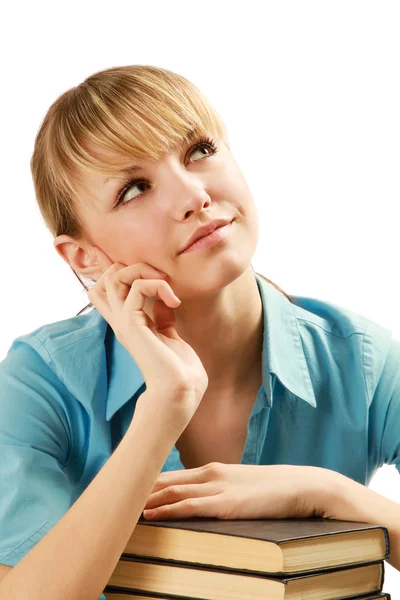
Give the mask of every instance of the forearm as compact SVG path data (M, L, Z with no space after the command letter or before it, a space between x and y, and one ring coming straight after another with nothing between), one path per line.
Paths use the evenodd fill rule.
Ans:
M390 544L390 555L387 562L400 571L400 504L389 499L343 475L332 471L333 477L331 489L326 494L323 501L324 517L351 521L364 522L384 526L388 529Z
M171 449L176 440L165 432L157 416L148 417L138 411L120 444L81 496L53 528L7 575L0 585L0 600L19 600L29 595L30 600L70 600L97 600L108 582L146 503L154 484Z

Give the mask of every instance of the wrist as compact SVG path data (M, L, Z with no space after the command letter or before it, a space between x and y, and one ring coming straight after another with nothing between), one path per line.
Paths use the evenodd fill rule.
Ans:
M190 410L189 417L186 413L185 407L187 403L185 397L189 392L178 391L173 393L169 390L168 393L151 389L147 389L137 400L133 417L131 424L140 422L141 426L148 436L152 434L159 440L161 438L168 443L172 442L173 446L188 424L194 410Z
M302 479L303 479L302 486L308 513L324 518L333 518L347 520L341 516L337 516L342 510L344 499L348 493L346 480L349 479L337 472L323 467L307 466L308 477L303 474Z
M177 437L171 429L166 423L164 411L157 408L153 402L148 402L150 399L145 391L138 400L136 404L131 422L128 428L127 433L133 438L139 439L143 447L144 451L156 452L158 454L163 455L170 452L176 441Z
M324 499L325 517L340 520L362 522L377 524L390 524L393 519L397 520L398 504L389 499L384 497L367 487L340 473L332 471L331 484L326 492Z

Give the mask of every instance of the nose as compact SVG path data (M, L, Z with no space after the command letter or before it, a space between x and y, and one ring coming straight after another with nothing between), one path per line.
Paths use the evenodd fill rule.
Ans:
M188 171L186 167L182 165L177 165L169 171L168 182L165 183L170 191L168 195L172 208L177 214L175 216L180 220L183 214L186 218L188 212L196 212L204 206L211 204L211 199L207 191L204 176L198 173Z

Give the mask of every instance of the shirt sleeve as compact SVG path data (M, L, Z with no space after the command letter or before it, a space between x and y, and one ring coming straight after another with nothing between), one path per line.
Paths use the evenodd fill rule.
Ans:
M67 420L60 403L61 383L51 369L32 347L23 343L14 343L7 356L0 364L0 480L1 484L0 501L0 563L15 566L69 509L72 503L72 489L64 469L69 457L70 443Z
M370 408L370 442L375 449L376 457L376 467L380 467L384 464L390 465L394 465L400 474L400 341L392 339L389 348L372 400Z
M70 394L63 384L47 363L31 345L15 340L6 357L0 364L0 563L15 566L52 528L65 514L75 501L74 488L69 479L65 468L73 455L69 420L64 407ZM106 600L103 593L98 600Z

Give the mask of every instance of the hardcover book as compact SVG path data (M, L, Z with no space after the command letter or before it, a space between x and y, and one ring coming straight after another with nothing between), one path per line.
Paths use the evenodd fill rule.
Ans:
M158 596L150 595L142 596L144 595L139 595L133 592L120 592L116 591L114 592L105 593L106 600L178 600L176 596ZM349 600L378 600L382 599L391 600L390 594L386 593L382 593L365 596L352 596ZM337 598L334 600L342 600L342 598Z
M144 595L177 597L181 600L267 600L303 600L332 600L336 598L347 598L358 595L381 592L383 586L384 570L383 562L310 574L279 578L274 578L266 575L239 571L211 570L203 566L178 565L142 558L120 558L105 591L112 592L119 590L128 593L132 591Z
M121 557L135 556L180 563L203 565L208 567L266 573L279 576L290 575L381 561L389 557L389 540L387 528L372 524L319 518L305 519L244 520L188 519L177 521L147 521L141 518L133 531Z

